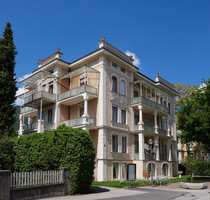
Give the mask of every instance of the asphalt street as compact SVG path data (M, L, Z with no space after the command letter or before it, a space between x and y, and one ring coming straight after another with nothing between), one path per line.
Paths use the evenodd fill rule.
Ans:
M106 200L210 200L210 189L202 190L178 190L151 188L143 188L127 189L105 188L104 187L100 189L98 186L98 192L96 193L89 194L85 195L71 196L55 197L47 198L47 199L54 200L97 200L101 199ZM42 200L46 200L46 198L45 199Z

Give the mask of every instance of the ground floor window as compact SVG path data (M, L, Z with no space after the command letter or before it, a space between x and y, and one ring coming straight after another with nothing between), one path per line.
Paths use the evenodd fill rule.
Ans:
M168 164L164 163L162 167L162 175L167 176L168 176Z
M113 179L119 179L119 163L113 163Z
M127 165L128 164L124 163L122 165L122 179L126 179L127 177Z

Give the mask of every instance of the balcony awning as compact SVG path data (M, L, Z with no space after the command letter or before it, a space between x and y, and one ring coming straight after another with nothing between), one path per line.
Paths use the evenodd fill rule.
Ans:
M30 87L34 87L34 88L36 87L36 83L40 80L42 80L48 78L55 78L56 76L46 71L39 71L35 73L30 75L30 76L20 81L19 83L23 84L25 87L30 86Z
M71 78L77 76L81 74L88 73L99 73L97 70L87 66L83 66L83 67L78 68L74 70L73 70L67 74L64 75L60 77L60 79Z

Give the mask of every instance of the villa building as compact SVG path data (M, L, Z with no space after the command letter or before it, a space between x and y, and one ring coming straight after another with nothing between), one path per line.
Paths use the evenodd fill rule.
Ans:
M43 60L39 60L38 67L32 74L21 82L28 91L18 97L23 99L23 105L20 116L20 126L19 135L31 134L33 132L43 132L46 130L52 130L62 124L75 128L81 128L88 131L96 148L96 166L94 174L95 180L100 181L122 179L126 179L126 174L127 164L132 163L136 164L136 178L142 178L146 176L151 169L151 165L150 160L145 152L144 147L150 138L154 140L154 144L158 146L152 166L155 175L163 174L167 176L177 176L177 142L175 112L175 98L177 92L172 84L168 82L157 74L154 81L139 72L139 68L133 65L133 60L132 56L128 56L110 44L102 37L100 41L98 49L70 63L62 60L62 54L59 49L53 54ZM27 118L27 124L24 124L24 118Z

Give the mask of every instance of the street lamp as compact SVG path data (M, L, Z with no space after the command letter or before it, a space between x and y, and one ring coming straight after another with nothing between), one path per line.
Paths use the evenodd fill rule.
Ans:
M152 163L153 159L153 158L157 151L158 147L158 143L156 142L154 146L155 147L152 147L153 141L153 140L151 137L148 141L148 144L144 144L144 148L145 152L149 157L151 162L151 186L153 186L153 171L152 173L153 169L152 167L153 161Z

